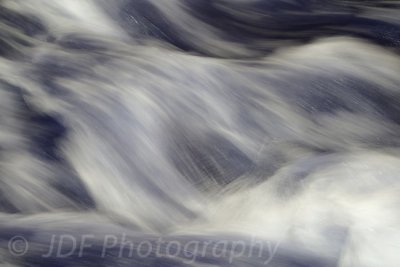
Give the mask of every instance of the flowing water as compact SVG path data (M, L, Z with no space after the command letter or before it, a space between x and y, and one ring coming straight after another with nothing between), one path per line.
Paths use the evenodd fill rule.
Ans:
M2 0L0 7L0 266L47 266L52 267L97 266L262 266L283 267L318 266L397 267L400 263L400 100L400 1L226 0Z

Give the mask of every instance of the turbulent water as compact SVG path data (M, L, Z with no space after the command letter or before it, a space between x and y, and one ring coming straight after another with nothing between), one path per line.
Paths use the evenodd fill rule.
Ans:
M357 267L399 267L400 261L400 1L288 0L2 0L0 7L0 266L41 266L62 267L85 266L186 266Z

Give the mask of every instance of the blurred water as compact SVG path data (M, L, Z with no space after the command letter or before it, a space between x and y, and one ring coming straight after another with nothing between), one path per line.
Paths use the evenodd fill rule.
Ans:
M116 1L88 0L51 1L47 0L5 0L0 2L0 262L4 266L321 266L398 266L400 243L399 183L400 159L400 57L400 1L218 0L120 0ZM15 236L27 242L27 247L14 247ZM143 250L154 247L161 242L161 255L151 248L148 255ZM144 252L129 254L129 248ZM92 240L84 246L86 234Z

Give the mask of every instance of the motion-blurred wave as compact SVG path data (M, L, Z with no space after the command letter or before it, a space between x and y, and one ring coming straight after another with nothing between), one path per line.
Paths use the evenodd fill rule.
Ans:
M75 0L61 1L39 0L2 0L0 4L0 262L3 266L270 266L278 267L317 266L397 267L400 263L400 175L400 1L224 0ZM154 250L157 239L160 251Z

